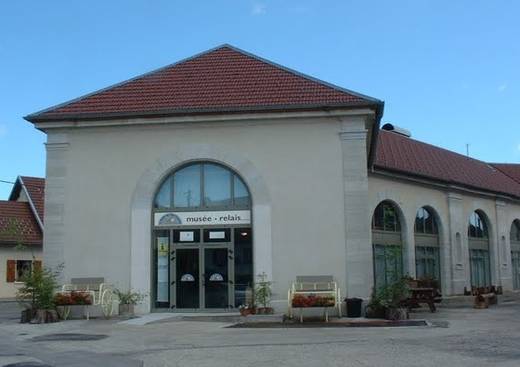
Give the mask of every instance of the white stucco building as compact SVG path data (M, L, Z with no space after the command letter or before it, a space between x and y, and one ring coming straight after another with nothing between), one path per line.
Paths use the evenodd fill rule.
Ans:
M141 311L172 309L230 309L243 303L245 290L261 272L273 280L273 305L280 310L285 309L287 289L297 275L334 275L344 295L368 298L375 283L386 282L392 267L404 274L439 278L444 294L459 294L472 285L496 284L508 289L519 286L520 166L494 166L422 143L395 131L380 130L383 102L306 76L233 47L224 45L158 70L25 117L47 135L47 161L44 242L44 263L48 266L64 263L64 281L73 277L101 277L121 288L132 288L151 295ZM402 260L390 262L385 253L395 247L402 249Z

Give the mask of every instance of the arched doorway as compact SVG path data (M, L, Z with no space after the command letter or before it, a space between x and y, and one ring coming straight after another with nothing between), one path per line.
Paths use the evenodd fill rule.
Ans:
M403 259L402 248L401 223L398 213L397 207L390 201L383 201L377 207L374 212L372 223L372 229L374 268L374 283L376 289L386 285L402 277L403 273Z
M491 285L491 279L489 245L489 235L488 226L485 220L485 215L479 211L474 211L469 218L468 233L468 240L470 260L471 284L472 287L483 287Z
M520 289L520 220L517 219L512 223L510 235L511 252L512 262L512 266L513 288L516 289Z
M222 165L212 162L193 162L182 166L164 179L154 198L153 217L153 295L156 309L166 308L188 310L233 308L245 303L246 290L253 285L253 258L251 220L251 196L246 184L237 173Z
M422 207L416 212L415 227L415 241L416 263L416 277L419 279L432 279L440 282L440 252L439 227L432 209L426 207Z

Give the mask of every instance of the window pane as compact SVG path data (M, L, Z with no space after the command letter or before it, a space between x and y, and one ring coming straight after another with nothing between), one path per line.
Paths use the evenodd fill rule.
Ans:
M398 231L399 229L397 223L397 218L394 207L390 205L386 204L385 204L383 209L384 211L384 227L385 231Z
M157 271L156 276L157 281L156 298L156 302L163 303L169 303L169 265L170 261L169 254L169 235L168 231L162 231L157 233L156 238L156 247Z
M426 210L424 212L424 219L425 233L431 234L435 234L434 220L433 216Z
M234 204L237 206L249 206L250 203L248 190L242 180L235 175L234 176Z
M174 176L174 206L178 208L188 208L200 206L200 165L196 164L184 168L176 172Z
M170 208L171 206L171 177L169 177L169 178L165 180L159 191L156 196L155 201L155 208Z
M424 209L422 208L420 209L419 209L416 216L415 225L415 231L418 233L424 233Z
M220 166L212 164L204 164L204 205L207 207L217 207L230 206L231 202L231 175L230 171Z
M373 229L380 230L384 230L384 221L383 216L384 218L383 209L383 204L380 204L375 210L373 220Z

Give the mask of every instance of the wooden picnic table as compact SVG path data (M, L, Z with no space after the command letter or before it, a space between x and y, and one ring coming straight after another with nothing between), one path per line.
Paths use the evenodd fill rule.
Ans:
M436 312L436 308L435 304L437 296L438 296L436 288L409 288L411 296L407 301L407 306L410 308L419 308L421 303L428 305L430 310L432 313Z

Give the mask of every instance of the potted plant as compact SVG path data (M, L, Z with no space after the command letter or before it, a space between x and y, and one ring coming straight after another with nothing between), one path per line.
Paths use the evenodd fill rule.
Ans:
M240 315L243 316L253 315L256 314L256 309L254 306L245 304L247 305L240 305L239 308Z
M114 291L119 299L119 316L131 317L135 315L135 309L134 311L135 306L143 301L146 296L138 292L135 292L130 289L126 291L121 290L116 288Z
M369 302L366 308L366 317L370 319L384 319L386 315L386 311L378 294L375 287L372 290L372 294Z
M267 275L264 271L264 273L258 275L257 278L258 278L255 289L255 304L263 306L257 308L257 314L273 314L274 312L273 308L269 306L272 294L271 285L273 283L267 280Z
M21 322L43 323L58 322L58 315L55 309L55 304L54 293L58 285L57 280L60 270L54 271L46 268L34 267L31 271L24 274L22 278L23 286L17 292L17 299L24 309L22 312Z
M385 318L392 321L408 319L408 309L405 304L405 302L409 296L409 289L406 277L402 278L380 288L379 292L380 302L385 309Z

